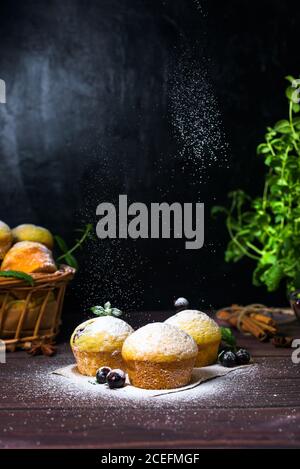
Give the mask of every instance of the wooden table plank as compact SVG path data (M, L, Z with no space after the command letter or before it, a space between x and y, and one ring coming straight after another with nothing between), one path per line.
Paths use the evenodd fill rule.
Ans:
M143 409L143 413L138 409L130 409L130 416L116 407L113 411L99 406L98 410L92 409L85 409L78 413L73 410L42 410L0 411L1 428L0 437L0 444L2 448L149 448L162 448L241 447L299 447L300 435L300 409L289 408L283 409L211 409L201 409L191 413L183 409L172 412L168 409Z
M121 402L113 395L99 400L95 393L83 392L63 377L49 375L50 371L74 362L68 343L61 344L55 357L30 357L24 352L8 354L6 364L0 366L0 448L120 448L154 447L159 448L246 447L300 447L300 366L291 362L291 349L276 349L270 344L261 344L252 338L237 334L239 345L247 347L254 356L254 367L200 385L201 393L196 395L186 391L178 400L168 397L135 401L127 399ZM298 322L288 326L295 337L300 337L300 328ZM169 313L157 313L152 316L152 320L163 320ZM135 326L146 319L139 316L135 321Z
M290 359L278 357L272 359L257 357L252 368L242 373L234 372L221 379L217 378L213 395L205 394L195 402L191 399L188 404L191 409L195 406L200 408L215 407L279 407L300 406L299 394L300 382L300 366L291 364ZM9 381L5 380L0 383L1 398L0 403L0 409L43 408L66 408L76 406L86 406L97 407L98 403L93 394L76 392L76 385L68 382L66 378L50 375L51 371L74 362L71 353L65 353L52 359L41 357L37 357L33 359L28 357L27 362L21 361L9 360L6 366L9 374ZM111 398L104 404L109 407L119 406L119 400L115 401L112 394ZM135 405L130 400L127 404L129 408ZM143 407L143 402L139 402L139 406ZM74 403L74 393L77 397ZM222 388L217 386L221 382ZM204 383L202 386L209 387Z

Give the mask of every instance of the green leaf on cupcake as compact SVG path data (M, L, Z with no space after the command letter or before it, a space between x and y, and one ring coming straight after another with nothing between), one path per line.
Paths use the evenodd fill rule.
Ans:
M91 307L91 311L97 316L110 316L119 317L123 314L121 310L117 308L114 308L112 307L110 302L106 302L103 306L98 305Z

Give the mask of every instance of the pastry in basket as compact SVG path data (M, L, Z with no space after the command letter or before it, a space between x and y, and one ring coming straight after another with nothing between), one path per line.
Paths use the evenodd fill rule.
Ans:
M26 302L26 298L27 292L23 291L23 295L12 293L7 297L0 297L0 309L5 299L4 313L2 321L1 338L10 338L14 337L20 319L25 307L26 307L26 313L24 318L20 335L22 337L31 335L39 315L41 307L42 307L45 299L45 292L36 292L32 294L29 303ZM57 305L55 295L51 291L47 298L47 302L44 307L43 316L41 324L40 332L46 333L50 329L53 324L53 313ZM17 296L23 296L25 299L18 299Z
M216 362L217 358L218 350L221 340L221 332L217 323L206 314L200 311L194 310L184 310L167 319L165 322L171 325L176 326L192 336L198 347L198 353L195 365L196 367L200 367L210 365Z
M125 341L122 350L122 356L125 363L131 384L137 387L148 389L169 389L181 387L186 385L190 382L193 368L198 351L197 346L192 337L176 327L165 323L151 323L139 329L129 336Z
M0 222L0 260L3 259L5 255L10 248L12 244L13 240L13 236L11 231L8 225L1 221Z
M28 241L17 242L6 254L1 265L1 270L10 270L19 271L27 273L54 273L57 269L57 268L53 259L52 252L44 245L40 243Z
M48 229L38 226L31 224L23 224L16 227L12 230L12 234L15 242L27 241L38 242L45 245L50 249L54 249L53 248L54 241L51 233Z
M95 376L98 369L103 366L107 366L111 368L124 368L121 352L124 341L133 331L132 327L124 321L118 318L111 316L104 316L88 320L79 325L74 331L71 337L71 347L76 360L78 369L81 374L91 376Z

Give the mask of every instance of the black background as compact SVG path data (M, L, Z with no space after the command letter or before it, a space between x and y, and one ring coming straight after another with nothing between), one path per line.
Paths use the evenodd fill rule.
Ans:
M19 1L1 1L0 30L0 76L7 84L7 104L0 107L0 218L12 226L26 222L38 223L63 236L72 244L74 229L87 222L96 222L95 208L102 201L115 201L118 194L127 193L130 201L151 202L168 201L205 202L205 245L200 251L186 251L182 242L169 240L119 241L92 241L79 253L80 271L68 295L66 312L87 311L88 306L109 299L119 307L152 309L171 308L173 296L186 295L195 307L210 308L234 302L267 302L273 304L285 304L285 286L273 295L267 294L264 288L253 287L251 281L253 264L245 260L237 264L225 264L224 251L228 238L223 219L211 220L210 209L213 204L225 204L228 190L242 188L254 195L261 193L265 168L256 154L256 147L262 140L266 126L286 116L287 109L284 76L290 74L299 75L299 32L300 9L295 1L265 0L236 0L200 2L192 0ZM174 124L174 92L181 104L182 118L190 122L189 103L194 93L204 130L199 131L199 139L208 131L201 161L195 161L191 145L182 152L183 143ZM183 88L196 78L196 87L189 91L187 103ZM221 147L214 137L219 132L226 134Z

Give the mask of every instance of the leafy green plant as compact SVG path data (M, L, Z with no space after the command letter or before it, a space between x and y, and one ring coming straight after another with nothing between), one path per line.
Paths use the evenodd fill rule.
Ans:
M78 263L73 253L78 249L83 247L82 246L86 240L92 237L93 224L88 224L82 229L75 230L81 234L81 238L77 239L75 245L71 248L69 248L63 238L59 235L55 235L54 238L59 248L63 254L59 256L56 260L58 263L64 261L70 266L78 270Z
M115 308L111 307L111 303L110 302L106 302L103 307L101 306L93 306L91 309L92 313L98 316L110 316L119 317L123 314L122 311L117 308Z
M257 147L257 154L264 158L264 164L268 167L262 196L253 199L241 190L236 190L228 194L230 201L229 208L215 206L212 210L213 215L222 212L226 214L226 225L230 236L230 240L225 253L225 260L236 262L246 256L255 261L256 265L253 274L253 285L265 285L269 291L276 291L282 279L286 281L288 290L300 288L300 264L299 260L300 250L300 117L296 115L300 110L300 106L295 100L296 89L293 85L296 81L292 76L285 77L291 83L285 92L289 105L289 114L287 119L278 121L273 127L268 127L264 142Z

